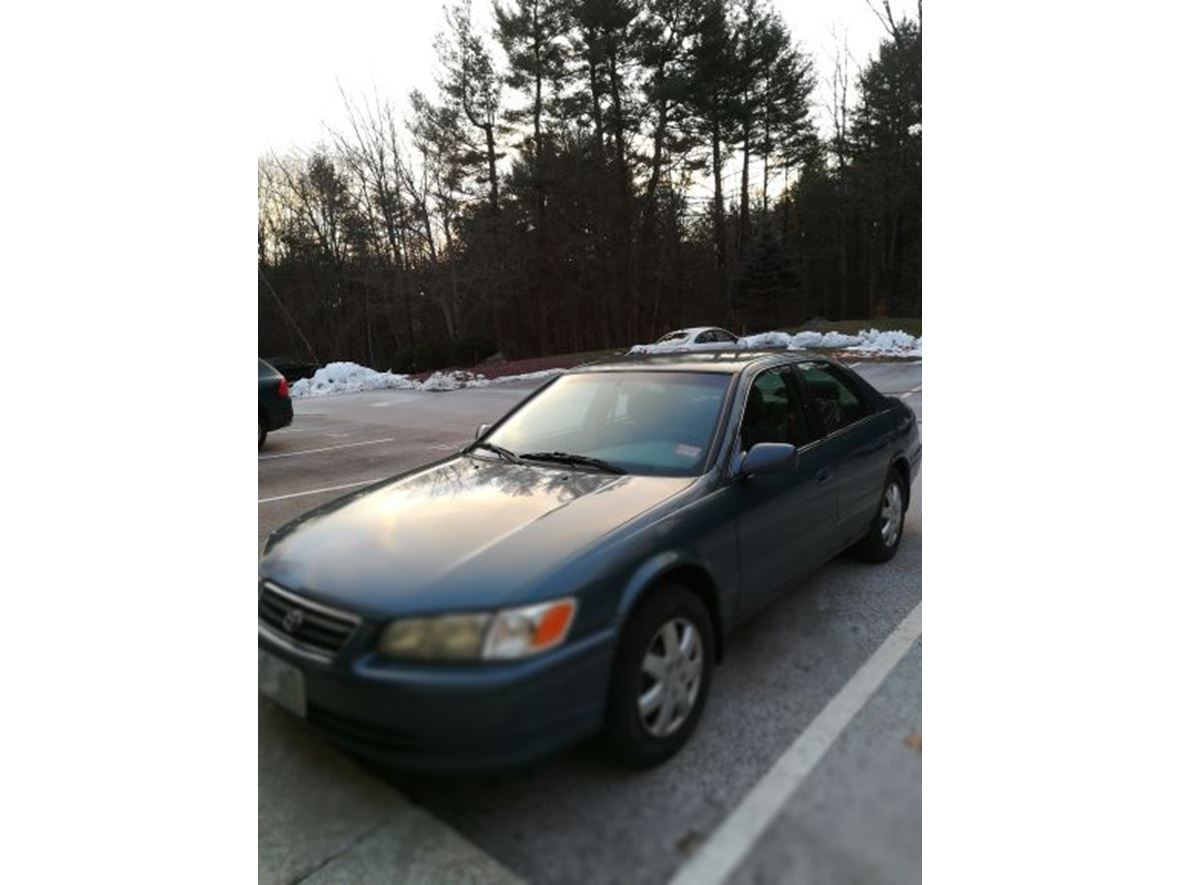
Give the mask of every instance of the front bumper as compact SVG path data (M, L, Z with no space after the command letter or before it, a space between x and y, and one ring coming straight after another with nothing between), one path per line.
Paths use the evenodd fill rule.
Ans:
M300 653L260 626L259 646L303 671L309 724L343 749L355 755L396 767L419 770L474 771L511 767L557 751L599 731L606 703L615 639L611 629L529 660L458 665L392 662L368 653L350 660L328 661Z

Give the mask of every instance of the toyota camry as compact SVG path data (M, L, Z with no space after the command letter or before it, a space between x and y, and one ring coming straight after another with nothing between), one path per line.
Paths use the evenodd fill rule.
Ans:
M354 754L401 766L456 769L489 768L519 763L598 734L620 760L639 765L659 764L683 746L703 714L713 674L733 628L843 550L880 564L896 554L922 452L914 412L835 361L814 355L734 352L626 357L569 371L542 387L453 456L354 492L294 520L269 537L258 569L259 690Z

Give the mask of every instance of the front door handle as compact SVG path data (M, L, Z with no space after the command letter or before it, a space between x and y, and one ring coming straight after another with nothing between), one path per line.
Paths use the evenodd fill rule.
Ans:
M830 467L825 467L818 470L815 475L817 485L822 486L828 483L832 478L832 471Z

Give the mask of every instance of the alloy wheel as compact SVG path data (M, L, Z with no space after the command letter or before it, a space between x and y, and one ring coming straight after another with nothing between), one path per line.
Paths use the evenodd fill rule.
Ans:
M637 702L640 719L646 731L656 737L666 737L677 731L689 717L695 705L701 686L704 664L703 646L699 630L686 618L676 618L666 622L653 636L643 660L639 695Z

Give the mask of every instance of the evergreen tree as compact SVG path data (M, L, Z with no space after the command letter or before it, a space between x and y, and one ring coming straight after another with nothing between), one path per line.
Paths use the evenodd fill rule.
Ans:
M446 10L447 30L435 43L442 70L438 85L449 104L470 151L466 160L470 167L482 162L488 188L488 206L493 217L499 214L499 194L496 141L499 118L502 81L494 67L482 36L473 30L471 19L471 0L462 0ZM467 126L476 131L473 138L464 131Z
M867 66L858 81L863 99L853 116L851 143L869 257L866 309L872 314L913 310L920 299L921 166L921 32L919 24L905 18L893 26L890 38L881 43L878 57Z

